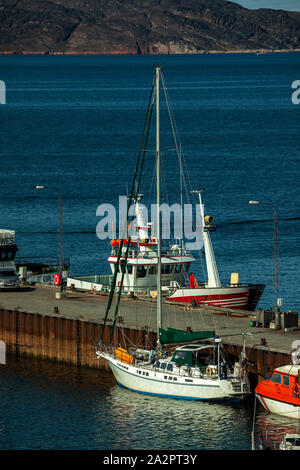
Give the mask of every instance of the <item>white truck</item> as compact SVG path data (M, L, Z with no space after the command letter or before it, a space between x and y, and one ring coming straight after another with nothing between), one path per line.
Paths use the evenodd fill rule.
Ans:
M18 249L15 243L15 231L4 229L0 229L0 289L20 289L20 278L17 271L14 259Z

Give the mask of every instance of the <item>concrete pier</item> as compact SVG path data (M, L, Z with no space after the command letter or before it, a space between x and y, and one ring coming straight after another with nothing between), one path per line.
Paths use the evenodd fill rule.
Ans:
M96 345L100 337L108 296L76 292L68 292L60 299L56 299L54 287L26 287L17 292L0 292L0 339L6 343L8 352L21 356L25 354L48 359L72 363L77 365L102 368L107 366L102 361L96 358ZM256 318L252 312L227 310L218 308L195 307L163 303L163 325L180 329L189 327L193 330L213 330L222 337L228 353L238 358L243 345L242 333L246 333L247 358L254 364L250 370L258 380L268 374L274 367L290 363L290 357L293 342L300 339L300 330L291 331L275 330L268 328L254 328L250 326L250 321ZM119 317L116 330L113 341L115 345L138 344L142 347L155 343L156 338L155 328L156 322L156 301L122 298L119 308ZM114 312L115 305L113 301L105 333L104 342L108 342L110 337L110 327Z

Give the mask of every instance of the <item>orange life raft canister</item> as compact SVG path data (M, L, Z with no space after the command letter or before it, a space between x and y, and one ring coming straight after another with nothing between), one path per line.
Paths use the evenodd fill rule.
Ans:
M120 348L115 349L115 352L118 359L122 362L126 364L132 364L134 361L134 359L131 353L127 352L125 349L118 347Z

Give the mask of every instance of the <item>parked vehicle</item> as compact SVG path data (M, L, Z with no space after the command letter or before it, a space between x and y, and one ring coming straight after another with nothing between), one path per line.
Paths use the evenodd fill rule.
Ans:
M0 229L0 289L20 289L20 280L15 263L15 256L18 249L15 243L15 231L4 229Z

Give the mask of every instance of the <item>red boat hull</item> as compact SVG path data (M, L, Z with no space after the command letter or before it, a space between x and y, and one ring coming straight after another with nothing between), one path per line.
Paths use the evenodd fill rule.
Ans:
M167 300L176 302L189 303L195 302L200 305L214 306L226 308L247 310L254 311L264 290L265 286L260 284L255 284L251 285L213 288L189 288L177 289Z

